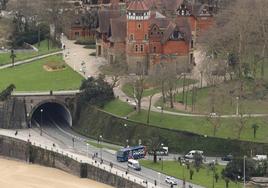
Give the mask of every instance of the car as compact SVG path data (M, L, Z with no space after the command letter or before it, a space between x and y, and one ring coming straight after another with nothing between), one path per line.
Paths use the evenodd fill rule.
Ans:
M175 178L168 176L165 178L165 182L171 185L177 185L177 182Z
M189 159L194 159L195 154L198 154L202 156L202 158L204 158L203 154L204 152L200 150L192 150L184 156L184 158Z
M223 162L224 161L232 161L233 159L233 155L231 154L227 154L229 155L224 156L221 158Z
M251 159L258 161L262 161L267 160L267 155L257 155Z

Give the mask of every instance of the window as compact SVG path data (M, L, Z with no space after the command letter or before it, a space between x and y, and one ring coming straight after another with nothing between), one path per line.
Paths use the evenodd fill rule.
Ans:
M143 44L142 46L141 44L141 52L143 52L144 48Z
M75 36L79 36L81 34L79 32L75 32Z
M130 34L130 41L133 41L134 39L134 35L132 34Z
M148 36L149 35L145 34L144 39L147 40L148 40Z
M153 49L153 53L156 53L156 46L154 46Z
M136 52L138 52L138 45L136 45L135 48Z
M141 24L138 24L137 27L139 29L141 29Z

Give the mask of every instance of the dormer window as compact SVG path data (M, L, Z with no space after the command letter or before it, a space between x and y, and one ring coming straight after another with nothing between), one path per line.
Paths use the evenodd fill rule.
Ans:
M183 33L179 31L174 31L171 37L169 37L173 40L183 40L184 38L184 33Z

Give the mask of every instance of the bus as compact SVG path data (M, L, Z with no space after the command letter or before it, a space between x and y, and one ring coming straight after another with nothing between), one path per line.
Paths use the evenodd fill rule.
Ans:
M135 146L133 147L129 147L123 148L118 151L117 150L116 158L117 156L117 161L121 162L125 162L129 160L127 159L137 159L144 158L146 154L146 147L144 146Z

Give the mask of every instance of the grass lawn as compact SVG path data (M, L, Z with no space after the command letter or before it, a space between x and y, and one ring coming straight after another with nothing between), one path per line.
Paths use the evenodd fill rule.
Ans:
M145 89L143 93L143 97L149 96L156 93L160 93L161 91L160 87L149 87L145 88ZM122 90L126 95L133 98L133 84L131 83L127 83L123 85ZM183 80L179 79L181 80L177 80L177 87L182 87L183 85ZM191 84L195 83L196 81L194 80L188 79L187 78L186 83ZM150 85L150 81L146 81L146 85Z
M151 112L150 119L150 124L160 127L191 132L202 135L214 136L213 133L214 128L212 123L205 117L189 117L179 116L167 114L163 114L156 112ZM255 118L251 117L246 119L246 123L244 128L241 133L240 139L243 140L268 143L268 129L267 124L268 118L262 117ZM140 114L137 114L130 105L117 99L105 105L104 110L110 113L120 116L124 117L131 113L132 113L129 117L131 120L143 123L146 123L147 117L147 111L142 110ZM215 137L238 139L238 126L239 120L236 118L220 118L220 125L217 129ZM256 139L254 139L253 134L252 124L256 123L259 127L257 131Z
M198 134L203 135L213 136L213 126L206 117L186 117L159 113L155 112L151 112L150 119L150 124L160 127L186 131L191 132ZM268 143L268 135L267 118L250 118L246 119L246 124L241 134L240 139L244 140ZM222 118L220 121L220 127L217 128L216 137L238 139L238 124L239 120L236 118ZM135 113L129 118L132 120L144 123L146 123L147 117L147 111L143 111L139 114ZM252 124L256 123L260 127L257 131L257 136L255 140L253 137L253 133Z
M93 141L87 141L87 143L97 148L104 148L116 151L122 148L123 147L117 146L113 146L108 144L102 143L103 144L99 144Z
M20 52L16 53L15 63L17 61L28 59L39 55L42 55L57 51L60 48L55 47L51 47L49 51L48 48L47 40L43 40L45 41L41 41L39 49L38 46L38 44L35 44L34 46L40 50L37 52ZM3 65L11 63L10 54L11 53L1 53L0 56L0 66Z
M202 88L197 90L195 102L195 110L192 112L195 113L209 114L212 110L212 102L214 97L214 101L215 106L214 111L219 114L235 114L237 107L237 101L236 97L240 94L237 93L237 88L239 88L238 83L233 81L230 81L225 83L219 84L215 90L211 87ZM266 88L267 83L264 87L260 87L256 89L256 92L253 91L253 87L255 83L251 81L245 81L245 85L244 87L245 93L243 98L239 99L239 111L246 113L252 114L259 113L268 113L268 91ZM192 91L187 94L188 98L187 103L188 109L191 109L192 105ZM173 109L169 108L169 101L164 106L166 110L173 111L180 111L178 112L184 111L184 108L175 108ZM176 102L182 101L183 95L184 94L180 93L176 97ZM158 106L162 106L162 100L160 100L154 105ZM182 104L179 106L183 106ZM229 93L234 92L231 94Z
M83 78L69 67L66 64L66 68L64 70L48 72L43 67L44 64L51 62L56 62L63 63L62 55L56 55L47 58L36 61L31 63L0 70L0 90L4 89L10 84L14 84L16 87L16 91L39 91L60 90L64 90L79 89L80 85Z
M187 166L181 166L178 162L174 161L164 161L163 166L163 173L177 178L182 179L185 177L185 180L192 183L204 186L204 187L211 188L213 183L213 172L207 167L203 166L198 172L194 169L193 179L191 181L190 178L190 170L185 167ZM141 160L140 162L142 166L161 172L161 162L156 163L156 164L151 161L147 160ZM221 172L224 167L222 166L217 165L216 168L216 172L220 177L217 183L215 181L215 188L224 188L225 186L225 182L222 178L221 176ZM230 182L229 184L229 188L240 188L243 186L239 183Z
M117 99L115 100L114 100L105 105L105 108L104 106L103 110L116 115L119 116L125 117L126 116L135 110L134 109L134 108L126 103L127 102L123 102L118 99Z

